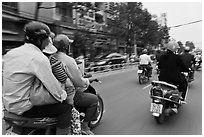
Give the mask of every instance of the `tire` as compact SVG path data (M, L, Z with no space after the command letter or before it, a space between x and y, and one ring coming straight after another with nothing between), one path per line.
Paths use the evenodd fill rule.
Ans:
M100 122L102 118L104 110L104 104L102 98L98 95L97 94L98 98L99 102L98 100L98 105L97 109L99 113L95 113L99 116L97 116L97 120L93 121L90 121L89 123L89 127L93 129L94 128L99 125Z
M144 80L142 75L139 75L139 84L143 84Z
M165 120L165 116L163 112L162 115L161 113L159 117L155 117L156 122L159 124L163 124Z

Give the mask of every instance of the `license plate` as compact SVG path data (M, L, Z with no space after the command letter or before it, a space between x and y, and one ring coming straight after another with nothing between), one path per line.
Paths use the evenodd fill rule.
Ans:
M163 105L161 104L151 103L151 106L150 111L153 113L157 113L161 114L162 112Z
M143 70L138 70L137 74L138 73L142 73Z

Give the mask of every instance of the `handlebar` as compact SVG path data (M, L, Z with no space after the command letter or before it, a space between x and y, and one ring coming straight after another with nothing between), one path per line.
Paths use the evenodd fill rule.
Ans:
M103 83L101 81L96 78L92 79L89 79L90 83L94 82Z

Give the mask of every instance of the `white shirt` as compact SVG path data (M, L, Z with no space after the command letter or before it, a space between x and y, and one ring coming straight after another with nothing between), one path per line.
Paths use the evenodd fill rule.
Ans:
M140 65L147 65L152 62L152 61L149 55L145 54L141 54L143 55L140 55L139 59L140 57Z
M51 66L47 57L42 53L40 49L35 46L31 44L26 43L20 47L13 49L7 53L4 57L3 72L3 102L4 106L7 111L15 113L19 115L28 110L33 106L30 100L30 93L32 92L33 86L39 86L34 83L35 78L38 78L42 84L40 84L44 87L38 88L38 90L43 90L39 92L44 92L44 89L48 91L52 94L55 99L61 102L66 99L67 95L66 93L61 87L59 83L55 77L52 73Z

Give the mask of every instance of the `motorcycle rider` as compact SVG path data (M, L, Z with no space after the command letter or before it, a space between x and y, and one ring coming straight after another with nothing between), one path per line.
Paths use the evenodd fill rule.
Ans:
M82 124L82 128L81 126L82 131L84 134L93 135L93 133L91 132L89 127L88 124L92 119L91 119L94 115L97 110L97 107L98 99L96 95L90 93L86 93L84 92L89 86L90 82L94 80L95 79L92 79L84 78L81 73L74 58L70 57L71 56L66 55L67 51L69 52L70 48L70 43L74 42L72 41L74 40L70 40L66 35L60 34L53 39L53 43L55 47L56 47L58 51L55 55L55 57L66 65L67 67L66 71L68 76L71 80L74 86L75 86L76 92L74 99L74 106L79 107L83 107L87 108L85 114L85 118Z
M194 71L195 59L194 55L193 55L189 53L190 51L190 47L186 46L184 49L184 53L180 55L182 60L183 60L183 61L187 68L189 68L190 72L189 74L189 78L193 80L194 78Z
M57 79L61 84L61 85L66 92L67 94L68 102L69 100L68 104L73 105L74 101L73 100L75 93L75 89L73 84L70 79L67 75L65 71L66 67L66 65L65 65L54 57L54 53L58 52L57 51L56 47L55 50L50 49L49 46L46 46L43 50L43 52L49 59L51 65L52 71L52 72ZM51 37L50 39L50 43L53 44L52 39Z
M180 57L180 56L175 54L176 51L179 47L177 43L178 42L171 40L166 46L167 51L162 55L161 54L160 60L158 64L158 68L160 69L159 81L163 81L176 85L178 85L178 89L182 94L182 100L186 99L185 98L187 87L187 81L183 75L182 76L181 72L188 72L188 67L187 69L185 65L183 62ZM176 107L171 110L174 110L176 113L177 111L177 106L174 106Z
M140 62L139 63L139 67L145 67L146 68L148 72L147 73L150 78L152 74L152 68L151 63L153 62L150 57L151 56L147 55L147 49L145 49L142 51L142 55L139 56Z
M58 121L56 126L57 126L56 134L62 135L65 134L69 134L71 122L71 112L72 106L67 103L67 95L65 91L61 87L59 83L53 74L51 68L48 58L41 52L47 45L50 49L55 50L55 48L49 41L49 37L51 33L50 28L46 24L36 21L32 21L25 25L24 29L25 35L25 44L17 48L11 50L4 56L3 79L3 103L6 110L12 113L19 115L30 117L56 117ZM34 91L39 91L39 93L43 93L48 92L57 100L55 104L50 104L34 106L31 101L31 93L36 92Z
M200 52L196 53L195 58L195 60L198 64L197 69L201 66L202 60L202 54L203 53Z

